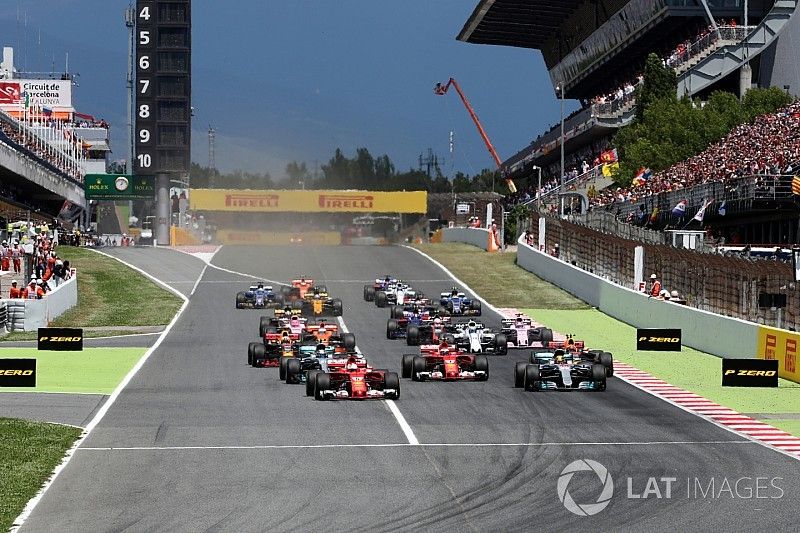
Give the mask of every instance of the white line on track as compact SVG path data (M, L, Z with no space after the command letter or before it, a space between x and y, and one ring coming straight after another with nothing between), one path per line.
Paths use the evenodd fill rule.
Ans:
M70 461L76 451L102 419L124 389L163 341L182 315L189 303L189 299L179 291L138 267L112 255L88 248L96 253L115 260L136 271L171 292L183 300L183 304L156 341L145 353L117 386L86 427L80 437L66 453L63 459L56 467L49 478L35 495L26 505L9 530L10 533L16 533L25 522L57 478Z
M78 449L82 452L143 451L217 450L270 450L293 449L325 449L348 448L399 448L414 447L437 448L476 448L546 447L605 446L621 446L625 447L642 446L729 445L757 444L750 440L733 440L729 441L653 441L631 442L556 442L488 443L415 443L333 444L299 445L252 445L208 446L176 446L82 447Z
M641 387L637 383L637 378L629 379L615 373L615 378L625 382L641 391L664 401L687 413L694 415L728 432L738 436L743 437L754 443L796 460L800 458L782 449L774 447L767 443L760 441L745 433L737 431L723 424L707 415L684 406L670 399L669 397L659 394L657 390L652 390ZM442 264L424 252L408 245L402 245L402 247L412 250L426 258L441 269L448 275L470 292L487 307L496 313L501 314L498 309L489 303L459 279Z
M390 400L384 400L389 410L395 418L408 441L408 445L418 445L419 442L412 429L396 404L394 400ZM350 333L344 321L340 315L337 320L343 333ZM356 348L358 350L357 345Z

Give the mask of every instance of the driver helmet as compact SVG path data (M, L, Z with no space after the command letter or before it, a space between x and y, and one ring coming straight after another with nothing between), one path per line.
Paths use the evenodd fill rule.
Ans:
M433 322L435 326L441 326L442 322L441 318L437 317L438 318L435 318Z
M450 353L450 349L447 347L442 347L444 348L440 348L439 353L442 355L446 355Z
M523 318L519 316L517 316L516 319L516 323L518 324L522 324L523 322Z
M468 327L471 328L475 328L477 325L475 321L474 320L470 320L468 324Z
M346 364L345 369L348 370L356 370L358 369L358 365L355 359L351 358Z
M318 354L322 354L324 355L326 351L326 347L324 344L320 343L316 345L316 353Z
M264 284L263 282L259 282L257 287L258 289L262 289L264 288Z
M453 287L451 291L452 296L457 296L458 294L458 289L455 287Z
M321 324L319 327L318 332L321 334L326 333L326 328L324 324Z
M560 364L565 362L565 354L564 350L556 350L554 353L554 361L556 364Z

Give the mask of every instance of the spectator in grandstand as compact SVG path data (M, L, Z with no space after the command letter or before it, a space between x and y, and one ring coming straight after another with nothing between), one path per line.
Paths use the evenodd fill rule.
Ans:
M10 289L9 294L9 298L13 299L17 299L22 298L23 292L18 286L18 280L12 280Z
M796 162L800 161L800 102L795 102L776 113L757 117L752 123L739 125L728 135L701 153L653 175L647 182L627 188L602 191L593 201L593 205L607 205L617 203L634 202L664 192L680 190L705 182L722 182L742 176L754 174L764 176L796 171ZM771 186L772 180L765 182L759 177L755 182Z

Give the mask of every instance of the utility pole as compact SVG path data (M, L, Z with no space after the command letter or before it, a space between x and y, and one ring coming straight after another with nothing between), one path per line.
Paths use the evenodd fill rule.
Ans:
M216 172L215 151L215 138L216 132L214 128L209 124L208 135L208 145L209 157L208 161L209 175L209 188L213 188L214 184L214 180Z
M423 168L426 170L428 177L431 177L432 169L438 166L438 157L431 148L428 148L427 151L419 156L419 165L421 172Z

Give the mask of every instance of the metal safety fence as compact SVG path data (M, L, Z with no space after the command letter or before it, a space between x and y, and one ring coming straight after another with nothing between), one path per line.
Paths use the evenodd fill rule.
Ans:
M711 312L772 326L796 330L800 324L800 300L791 264L775 260L730 256L676 248L668 245L648 243L602 232L582 224L548 216L545 225L545 251L552 253L557 243L560 258L578 267L626 287L635 288L634 254L637 246L644 248L644 269L645 279L652 273L658 276L665 290L678 292L688 305ZM765 293L786 295L786 307L782 309L759 307L759 295ZM539 218L533 217L530 223L533 234L538 236Z

